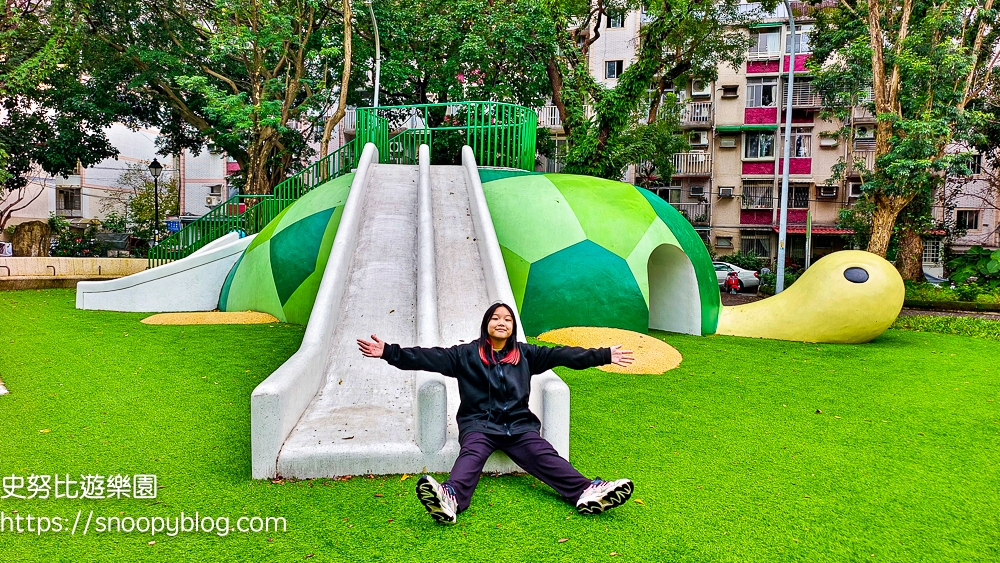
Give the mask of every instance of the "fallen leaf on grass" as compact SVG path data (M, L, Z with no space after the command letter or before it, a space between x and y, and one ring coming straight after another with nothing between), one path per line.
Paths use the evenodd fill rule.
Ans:
M563 543L568 541L568 538L562 538L558 540L558 543Z
M374 493L374 497L380 498L384 496L380 493L376 493L375 495Z
M407 474L404 474L400 479L400 481L403 481L409 478L411 476Z
M644 506L645 503L640 499L634 499L634 502Z
M149 541L148 544L150 546L152 546L156 544L156 542L154 541Z
M39 430L39 432L44 434L45 433L50 433L50 429L42 429L44 430Z
M304 559L306 559L314 557L314 554L311 553L304 556Z
M614 556L618 556L617 552L611 552L609 555L613 557Z

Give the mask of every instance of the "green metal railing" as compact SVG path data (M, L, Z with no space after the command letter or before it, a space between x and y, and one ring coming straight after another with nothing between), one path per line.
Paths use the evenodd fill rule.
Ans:
M247 235L259 232L284 209L304 194L325 182L345 174L357 165L361 151L368 142L374 143L379 151L379 163L416 165L419 145L428 144L434 155L434 141L437 136L439 146L448 146L448 141L460 140L471 147L480 166L517 168L531 171L535 167L537 115L534 110L521 106L497 102L457 102L451 103L365 108L356 109L356 138L352 141L275 186L273 195L236 195L215 208L205 215L164 239L148 251L149 268L186 257L215 240L233 231Z
M235 195L193 222L162 240L148 251L148 267L152 268L174 260L185 258L213 241L233 231L246 235L258 233L285 208L310 190L330 180L346 174L355 166L359 154L357 141L352 141L288 178L275 187L273 195Z
M378 147L382 163L416 163L416 150L419 144L429 144L434 155L434 138L448 131L464 133L464 144L471 146L480 166L517 168L527 170L534 170L536 148L537 112L526 107L498 102L457 102L357 109L357 139L363 144L371 141ZM402 131L391 138L390 131Z

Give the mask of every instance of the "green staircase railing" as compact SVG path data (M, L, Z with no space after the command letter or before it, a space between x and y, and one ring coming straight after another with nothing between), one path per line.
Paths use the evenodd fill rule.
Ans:
M496 102L457 102L450 103L361 108L356 109L356 136L354 140L283 181L274 188L273 195L238 195L232 197L193 222L162 240L148 251L149 268L186 257L228 233L236 231L246 235L258 233L283 210L307 192L328 181L345 174L355 167L365 144L374 143L379 151L379 162L385 164L417 164L418 146L428 144L433 155L436 137L439 147L447 147L454 141L471 146L480 166L535 169L537 115L534 110L518 105Z
M152 268L171 261L185 258L215 240L235 231L246 235L258 233L285 208L310 190L330 180L348 173L355 165L359 154L356 141L352 141L288 178L275 187L273 195L235 195L193 222L162 240L148 251L148 267Z

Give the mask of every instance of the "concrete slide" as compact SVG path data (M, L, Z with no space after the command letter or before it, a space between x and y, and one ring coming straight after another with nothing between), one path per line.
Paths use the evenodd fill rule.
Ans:
M494 300L514 302L471 148L463 150L463 166L430 166L427 146L421 146L419 166L377 164L377 149L371 144L365 147L300 350L254 390L251 402L253 477L315 478L344 475L436 472L449 471L458 453L458 430L454 420L459 401L456 381L432 373L400 371L377 359L364 358L357 349L356 338L377 334L382 340L407 346L448 346L477 338L482 314ZM553 372L534 377L531 407L543 422L543 433L563 456L568 456L569 390ZM499 453L490 460L486 470L508 472L519 469Z
M134 312L164 312L209 311L217 308L222 287L229 272L256 235L240 238L238 233L229 233L182 259L131 275L107 281L82 281L77 284L76 307L80 309Z

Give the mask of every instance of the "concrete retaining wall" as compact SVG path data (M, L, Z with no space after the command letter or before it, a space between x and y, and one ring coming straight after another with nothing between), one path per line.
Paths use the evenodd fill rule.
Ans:
M67 288L76 287L77 283L84 280L111 280L143 271L147 266L147 259L53 257L0 257L0 290Z

